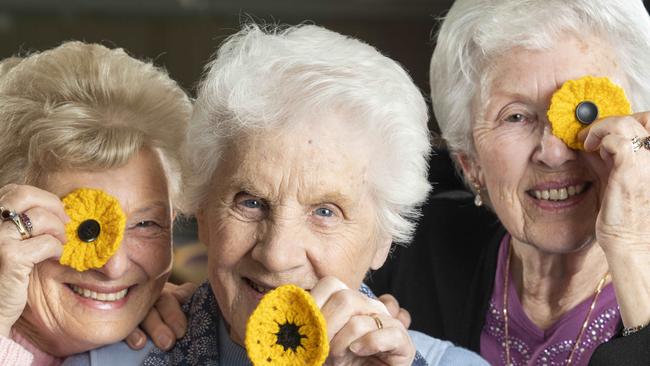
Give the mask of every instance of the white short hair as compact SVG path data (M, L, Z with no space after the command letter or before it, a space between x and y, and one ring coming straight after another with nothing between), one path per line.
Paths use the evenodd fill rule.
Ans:
M410 240L419 212L419 205L425 200L430 187L427 177L430 138L427 125L428 118L426 105L422 95L403 68L394 61L382 55L374 48L358 40L312 25L279 28L274 26L265 29L251 23L224 42L213 60L206 66L206 74L200 85L193 117L188 133L186 160L186 211L194 214L209 191L212 177L228 143L247 131L271 130L285 124L296 114L321 109L336 109L353 112L360 127L379 136L384 155L373 158L374 168L370 178L375 201L378 208L377 226L381 234L389 235L395 243L406 243ZM302 119L299 123L310 123L308 119Z
M635 111L650 110L650 26L650 18L641 0L456 0L441 24L430 66L430 83L434 113L443 136L452 154L458 153L473 154L474 150L471 128L472 124L472 102L486 86L487 69L494 58L515 47L537 50L549 48L560 38L570 34L578 35L587 34L602 38L609 44L629 82L628 95Z

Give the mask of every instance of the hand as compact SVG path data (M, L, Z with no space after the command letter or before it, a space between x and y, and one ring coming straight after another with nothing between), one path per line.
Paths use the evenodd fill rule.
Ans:
M649 135L648 131L650 116L650 111L631 116L606 118L596 122L582 132L580 136L585 138L584 144L586 151L597 151L607 171L600 175L608 175L603 179L607 185L601 191L601 205L596 224L596 233L598 241L605 251L629 252L639 249L643 252L650 251L650 246L646 244L650 234L650 190L646 189L650 176L650 151L643 148L635 152L632 148L632 139L636 136L643 138ZM590 159L598 159L597 155L592 155Z
M597 218L595 231L598 243L605 252L623 322L627 328L650 323L650 246L650 190L646 187L650 177L650 151L642 147L637 151L633 151L632 140L636 136L643 138L649 135L650 119L650 111L629 116L606 118L595 123L579 135L585 139L584 144L586 151L598 151L599 155L593 154L589 159L601 159L605 166L606 186L601 191L601 205Z
M0 222L0 335L8 337L12 327L22 313L27 301L27 293L30 275L35 265L50 258L59 258L62 252L62 243L66 242L65 231L65 223L70 220L64 210L62 202L56 195L32 186L11 184L0 188L0 206L18 213L25 213L31 221L33 229L30 238L22 239L13 221Z
M187 320L182 310L181 305L189 300L198 286L190 282L181 285L177 285L167 282L160 296L141 324L144 331L138 327L125 339L130 348L137 350L144 347L146 343L146 337L145 332L150 336L156 346L161 349L167 350L174 346L176 340L181 338L185 335L187 328Z
M336 278L332 277L324 277L312 289L310 293L321 310L327 322L328 339L330 340L330 353L325 365L411 365L415 355L415 348L405 327L400 321L392 316L384 304L377 300L369 298L357 290L352 290ZM375 319L379 319L382 325L380 329Z

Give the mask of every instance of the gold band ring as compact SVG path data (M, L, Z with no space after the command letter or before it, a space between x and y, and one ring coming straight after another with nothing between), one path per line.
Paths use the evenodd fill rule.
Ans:
M375 322L376 325L378 329L379 330L383 329L383 324L381 320L378 316L371 316Z

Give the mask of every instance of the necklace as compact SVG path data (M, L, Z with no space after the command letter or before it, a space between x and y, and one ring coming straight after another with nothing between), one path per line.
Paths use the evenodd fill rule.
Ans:
M503 289L504 287L503 302L504 332L505 338L506 366L513 366L511 359L510 350L509 327L508 310L508 288L510 269L510 265L512 254L512 245L509 245L508 251L508 255L505 268ZM576 352L579 347L581 340L588 325L592 313L596 305L599 296L602 290L603 286L606 282L609 276L609 271L600 280L594 292L594 296L586 316L567 360L565 366L570 366L574 358Z

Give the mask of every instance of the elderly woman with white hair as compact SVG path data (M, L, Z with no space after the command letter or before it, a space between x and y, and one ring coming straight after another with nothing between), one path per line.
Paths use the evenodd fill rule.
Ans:
M496 365L650 365L650 191L647 187L650 175L650 108L650 17L640 0L457 0L443 21L431 62L431 84L433 109L451 154L474 193L475 205L487 204L498 220L447 194L432 198L425 209L424 223L416 235L415 246L402 252L387 274L378 275L377 291L392 291L404 306L412 311L414 327L471 348ZM565 135L562 121L568 121L579 135ZM428 286L403 286L413 280Z
M404 69L369 45L313 25L265 30L250 24L222 44L201 85L187 139L185 209L197 216L200 240L208 247L209 281L199 288L185 308L189 325L187 335L170 351L153 350L144 361L144 365L251 365L244 347L247 321L265 294L287 283L306 289L327 322L328 365L357 364L415 365L438 364L486 364L477 355L416 332L409 332L362 284L368 270L380 267L387 257L392 242L407 243L413 231L419 206L430 189L426 176L430 148L426 104ZM284 344L278 335L277 341L288 357L305 344ZM280 362L269 358L264 364Z

